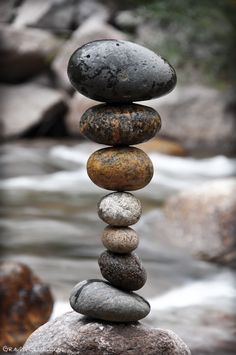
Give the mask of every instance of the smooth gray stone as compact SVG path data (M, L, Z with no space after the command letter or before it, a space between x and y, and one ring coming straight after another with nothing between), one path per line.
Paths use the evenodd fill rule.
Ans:
M110 225L117 226L129 226L137 223L141 216L142 210L140 201L136 197L130 193L124 192L115 192L109 194L105 196L99 201L98 206L98 214L101 219L106 223Z
M146 281L147 277L146 271L143 266L139 258L135 253L129 254L116 254L109 251L104 251L99 257L98 261L102 276L114 286L127 291L134 291L142 288Z
M77 312L92 318L115 322L134 322L146 317L150 310L150 305L145 299L135 293L127 292L117 289L105 281L93 279L91 280L86 280L79 283L73 288L70 298L71 307Z
M88 43L77 49L72 55L68 64L68 75L73 87L84 95L98 101L111 103L141 101L159 97L168 93L176 86L176 75L174 70L168 62L152 51L135 43L119 40L100 40Z

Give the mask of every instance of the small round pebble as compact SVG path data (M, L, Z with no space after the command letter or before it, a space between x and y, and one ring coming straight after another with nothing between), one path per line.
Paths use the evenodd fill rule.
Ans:
M149 107L135 104L119 105L109 105L104 104L100 105L97 105L90 108L82 115L80 122L80 132L88 138L98 143L108 145L135 145L146 141L154 137L161 127L161 119L158 113L153 109Z
M98 216L106 223L113 226L120 226L124 227L132 225L138 222L141 216L142 210L141 204L139 200L135 196L130 193L126 192L115 192L109 194L105 196L99 201L98 206Z
M132 228L126 227L119 227L107 226L104 230L102 238L103 245L110 251L116 253L130 253L137 248L139 241L138 235L137 234Z
M103 102L118 103L123 103L148 100L162 96L173 90L176 84L176 76L175 71L169 63L151 50L137 44L131 42L111 39L113 40L102 40L90 42L77 49L72 55L68 64L68 75L73 87L84 95L92 99Z
M114 191L131 191L141 189L147 185L151 180L153 176L153 165L148 155L138 148L132 147L119 148L111 147L109 148L104 148L94 152L89 158L87 164L87 172L91 180L98 186L105 189Z
M123 290L129 291L133 291L142 288L146 281L147 275L138 256L134 253L130 254L116 254L109 251L104 251L100 256L98 260L99 265L102 276L107 280L114 286Z
M77 312L89 317L113 322L134 322L146 317L150 310L150 305L145 299L135 293L125 292L114 287L108 283L102 280L93 279L80 282L73 289L70 298L71 307Z

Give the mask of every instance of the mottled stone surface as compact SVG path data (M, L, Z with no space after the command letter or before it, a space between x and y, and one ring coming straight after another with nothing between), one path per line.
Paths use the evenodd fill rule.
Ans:
M104 230L102 237L102 241L104 246L109 250L112 252L119 253L129 253L136 249L138 245L139 241L139 238L137 234L132 228L126 227L119 227L107 226Z
M98 261L102 276L107 280L114 286L124 290L131 291L137 290L143 287L146 281L147 277L146 271L142 265L141 261L138 256L134 253L130 254L116 254L109 251L104 251L99 257Z
M53 306L53 299L48 286L44 283L32 272L28 266L14 261L2 261L0 264L0 320L1 327L0 332L0 353L3 346L13 347L17 347L21 346L32 332L48 320L51 314Z
M132 147L126 147L120 148L111 147L101 149L93 153L88 160L87 165L87 172L91 180L98 186L108 190L117 191L129 191L141 189L147 185L151 181L153 174L153 165L148 155L138 148Z
M145 299L135 293L125 292L114 287L110 284L102 280L90 280L82 281L73 288L70 298L71 307L76 311L91 318L99 319L114 322L132 322L137 321L147 316L150 311L150 305Z
M161 127L161 120L159 114L153 109L148 107L135 104L119 105L111 105L101 104L103 105L98 105L91 108L86 111L81 118L80 123L80 132L88 138L98 143L109 145L135 145L146 141L154 137Z
M191 355L190 351L186 344L172 331L152 328L145 326L140 323L127 324L127 323L114 324L98 321L92 321L80 316L75 312L69 312L47 323L35 331L26 342L20 355L28 355L35 354L42 355L46 353L49 355L61 353L76 355L143 355Z
M72 55L69 61L68 68L68 75L73 86L84 95L101 102L110 102L114 103L140 101L162 96L172 90L176 83L176 75L174 70L167 61L148 49L134 43L126 41L110 40L101 40L88 43L76 50Z
M140 201L136 197L130 193L124 192L115 192L105 196L99 201L98 206L98 214L101 219L106 223L110 225L117 226L128 226L137 223L141 216L142 210Z

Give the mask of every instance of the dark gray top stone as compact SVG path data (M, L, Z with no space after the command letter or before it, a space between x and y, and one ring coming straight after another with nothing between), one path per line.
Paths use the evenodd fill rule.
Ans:
M132 42L116 40L100 40L88 43L77 49L72 55L68 64L68 75L73 87L84 95L98 101L111 103L141 101L159 97L168 93L176 86L176 75L174 70L168 62L150 50Z

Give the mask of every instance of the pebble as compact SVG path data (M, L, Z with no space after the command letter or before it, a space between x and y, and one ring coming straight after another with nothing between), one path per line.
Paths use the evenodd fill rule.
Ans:
M97 105L90 108L82 115L80 122L80 133L84 135L91 140L101 144L110 145L135 145L146 141L154 137L161 127L161 119L158 113L153 109L149 107L135 104L119 105L109 105L103 104L101 105Z
M68 75L73 87L84 95L97 101L113 103L124 103L136 101L142 101L157 98L170 92L176 86L176 75L174 69L168 62L152 51L137 44L131 42L120 40L101 40L88 43L77 49L72 55L68 64Z
M143 267L139 258L135 253L129 254L116 254L109 251L104 251L100 256L98 260L99 265L102 276L114 286L127 291L132 291L140 289L145 284L147 277L146 271Z
M115 192L109 194L105 196L99 201L98 206L98 214L101 219L106 223L113 226L119 226L124 227L132 225L138 222L141 216L142 210L141 204L139 200L135 196L130 193L124 192Z
M146 317L150 310L150 305L145 299L135 293L130 293L117 289L105 281L93 279L91 280L86 280L79 283L73 288L70 298L71 307L77 312L89 317L113 322L134 322Z
M110 251L116 253L130 253L137 248L139 241L138 235L137 234L132 228L126 227L119 227L107 226L104 230L102 237L102 241L104 246Z
M153 165L148 155L138 148L132 147L110 147L101 149L93 153L89 158L87 164L87 172L91 180L100 187L108 190L117 191L129 191L141 189L147 185L151 181L153 174Z

